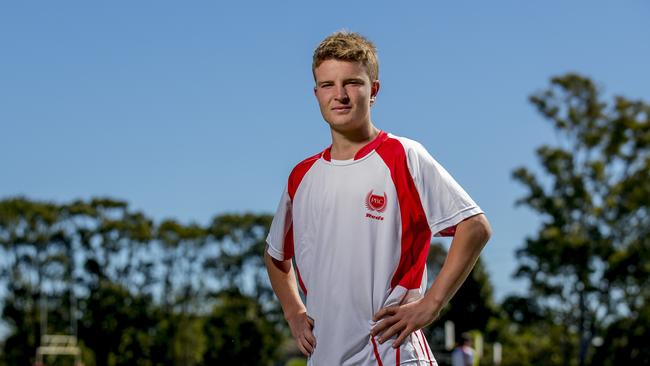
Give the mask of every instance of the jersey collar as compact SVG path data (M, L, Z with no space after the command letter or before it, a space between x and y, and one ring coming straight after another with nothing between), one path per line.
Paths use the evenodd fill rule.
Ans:
M371 141L367 144L362 147L354 156L354 160L359 160L366 156L378 147L383 142L388 139L388 135L385 131L380 131L378 135ZM332 145L324 150L322 154L323 158L327 161L331 161L331 151Z

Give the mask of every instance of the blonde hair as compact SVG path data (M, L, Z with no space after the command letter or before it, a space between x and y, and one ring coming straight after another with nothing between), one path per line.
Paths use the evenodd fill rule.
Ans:
M312 73L324 61L332 59L344 61L359 62L366 68L371 81L378 80L379 69L378 64L377 51L373 43L358 33L343 30L334 33L325 38L314 51L312 67Z

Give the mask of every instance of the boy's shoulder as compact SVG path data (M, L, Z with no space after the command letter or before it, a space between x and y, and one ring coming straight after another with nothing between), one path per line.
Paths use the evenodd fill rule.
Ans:
M313 164L321 158L323 154L322 151L303 160L294 166L289 176L288 183L288 191L290 192L290 196L293 196L292 193L295 192L302 179L307 172L311 168Z
M390 139L396 140L402 145L405 150L422 150L426 151L426 150L423 145L419 142L413 139L406 137L395 135L391 133L388 134L388 135Z
M318 153L310 156L304 159L295 165L292 170L291 175L297 174L299 172L303 170L307 170L318 160L322 157L323 153L323 151L322 151Z
M405 155L410 166L415 161L426 160L431 159L431 155L427 149L419 142L410 138L396 135L389 133L386 147L399 156Z

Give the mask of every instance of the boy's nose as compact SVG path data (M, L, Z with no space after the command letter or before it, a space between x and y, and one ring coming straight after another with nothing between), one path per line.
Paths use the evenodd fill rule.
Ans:
M335 97L338 101L345 102L349 101L349 97L346 90L343 86L339 86L341 87L337 87L336 91L336 95Z

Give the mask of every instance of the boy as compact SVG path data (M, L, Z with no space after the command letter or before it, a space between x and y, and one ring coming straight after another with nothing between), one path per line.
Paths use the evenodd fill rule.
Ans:
M374 45L358 33L337 32L324 39L314 52L312 70L316 85L314 91L323 117L330 127L333 145L300 163L292 171L270 230L265 259L272 286L282 306L285 317L300 350L309 357L309 365L431 365L436 362L420 329L434 321L440 311L467 277L490 235L490 227L481 210L444 169L416 142L381 131L373 125L370 111L379 91L378 64ZM454 239L443 267L428 292L425 263L432 235L453 235ZM306 305L302 302L296 288L296 281L305 295ZM296 264L294 276L292 257Z

